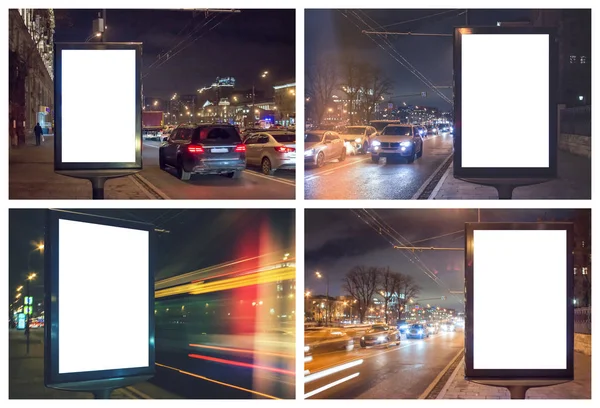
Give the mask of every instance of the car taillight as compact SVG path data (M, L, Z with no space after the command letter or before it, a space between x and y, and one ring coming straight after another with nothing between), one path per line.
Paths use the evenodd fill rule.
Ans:
M295 152L295 148L288 147L282 146L275 146L274 148L277 152L282 153L286 153Z
M234 151L237 152L246 152L246 145L242 144L239 144L235 147Z
M204 153L204 149L202 146L196 145L188 145L187 149L189 153L195 153L197 154Z

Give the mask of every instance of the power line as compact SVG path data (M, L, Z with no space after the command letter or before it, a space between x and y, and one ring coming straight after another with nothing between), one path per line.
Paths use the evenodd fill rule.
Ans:
M391 42L381 35L377 37L382 40L384 44L396 54L395 56L369 34L368 36L371 40L401 65L407 69L422 82L427 86L443 100L451 105L454 103L438 90L435 87L431 81L415 67L403 56L399 53L391 43ZM368 27L369 29L374 30L372 26L363 19L355 12L349 11L354 17ZM345 17L362 32L364 30L357 24L351 20L349 16L340 11L341 14ZM365 16L377 24L374 20L363 11L362 12ZM404 62L403 62L396 57L400 57Z
M432 14L417 18L403 21L395 23L380 26L383 28L409 23L411 22L418 21L426 19L440 15L459 10L460 9L449 9L451 10L446 10L438 13Z
M456 248L436 247L424 247L404 246L394 246L394 249L402 249L415 251L432 250L437 250L456 251L464 251L464 248Z
M421 240L412 241L413 244L425 241L431 240L448 236L453 235L458 233L462 233L465 231L463 230L459 230L453 232L440 235L428 238L420 239Z
M450 34L430 33L421 33L405 32L401 32L379 31L372 31L362 30L363 34L387 35L394 35L417 36L434 36L447 37L451 37L454 35Z

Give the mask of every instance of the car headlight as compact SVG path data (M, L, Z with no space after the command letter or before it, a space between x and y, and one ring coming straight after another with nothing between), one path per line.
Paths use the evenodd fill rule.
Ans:
M312 156L314 153L314 149L309 149L305 151L304 154L306 156Z
M418 329L418 334L423 334L423 330L421 328L419 331Z
M406 141L403 142L402 143L401 141L400 146L407 147L411 146L412 144L412 142Z
M309 352L310 348L309 346L304 346L304 352Z
M344 144L346 147L350 147L351 145L352 144L348 141L345 141Z
M377 340L383 342L381 341L385 341L385 336L379 336L377 339Z
M356 143L359 143L363 140L361 138L357 138L354 140Z
M365 339L364 335L362 338L361 336L361 340L365 340Z
M381 145L381 142L377 141L379 140L375 140L371 143L373 147L376 147Z

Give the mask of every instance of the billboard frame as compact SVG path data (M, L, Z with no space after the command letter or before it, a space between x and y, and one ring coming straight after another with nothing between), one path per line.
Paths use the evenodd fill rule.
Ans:
M469 381L475 381L546 380L554 380L569 381L574 379L574 306L572 301L573 295L573 269L574 261L573 256L574 238L573 223L567 222L484 222L467 222L465 226L465 337L465 367L464 378ZM567 324L566 354L567 362L565 369L473 369L473 337L474 333L473 326L473 290L474 268L473 262L474 258L474 234L475 230L520 230L524 231L539 230L563 230L567 232L566 257L567 263L565 272L566 284L566 291L565 295Z
M54 171L79 171L116 170L142 170L142 80L141 76L142 62L142 43L136 42L86 42L82 43L76 42L69 43L65 42L54 43L54 102L55 106L54 147ZM136 91L135 124L135 162L62 162L62 50L134 50L136 55L135 70L136 81L135 86Z
M46 219L44 261L45 268L44 281L45 309L44 374L44 382L46 387L74 391L89 391L108 390L125 386L149 379L155 374L155 336L154 313L154 289L155 247L156 239L154 228L152 224L54 209L48 209ZM149 322L148 345L148 367L142 367L91 371L59 374L59 318L58 313L59 291L59 223L60 219L117 227L147 231L149 240L148 279L149 292L148 315Z
M482 27L455 27L453 35L453 76L454 98L454 134L453 173L455 178L480 179L507 179L551 179L557 177L558 123L557 87L558 83L558 46L556 33L555 29L544 27L527 27L486 26ZM548 100L549 140L548 150L549 158L549 167L518 168L514 167L502 168L462 167L462 35L493 34L497 35L516 34L526 35L531 34L548 34L549 60L549 96Z

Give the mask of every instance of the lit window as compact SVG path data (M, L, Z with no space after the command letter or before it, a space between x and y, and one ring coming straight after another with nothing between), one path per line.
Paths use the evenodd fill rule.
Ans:
M586 267L582 267L582 275L587 275L588 273L588 268Z
M573 64L577 62L577 57L575 55L571 55L569 60L571 64Z
M586 56L581 56L580 59L580 64L586 64Z
M574 268L574 275L578 274L577 273L577 268Z

